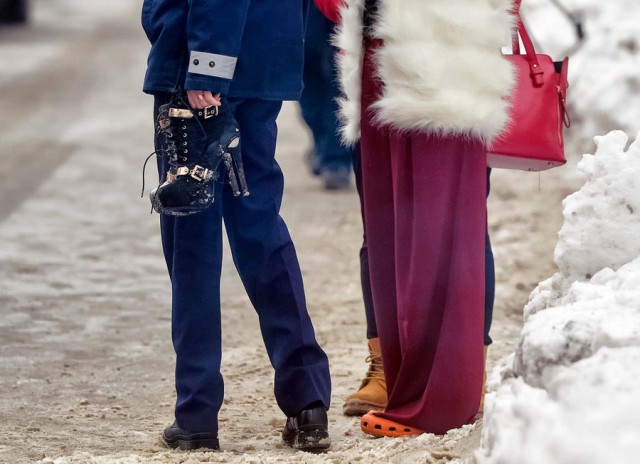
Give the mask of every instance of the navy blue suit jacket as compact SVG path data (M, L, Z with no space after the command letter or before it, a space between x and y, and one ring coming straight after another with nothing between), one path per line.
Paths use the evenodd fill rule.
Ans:
M148 93L183 90L205 90L237 97L286 100L299 98L302 87L302 76L305 20L308 8L308 0L144 0L142 12L142 25L152 45L143 90Z

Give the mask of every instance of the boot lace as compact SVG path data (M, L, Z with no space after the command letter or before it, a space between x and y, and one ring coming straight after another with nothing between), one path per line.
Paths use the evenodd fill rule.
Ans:
M370 380L377 379L385 381L385 378L383 369L382 356L378 353L370 352L369 356L367 356L366 361L369 365L369 368L365 375L365 380Z
M156 150L147 156L143 165L142 174L142 186L141 197L144 197L145 185L145 175L148 162L154 155L167 158L169 167L169 171L175 170L183 163L188 162L188 150L189 144L186 139L187 135L186 129L183 118L176 124L170 123L169 108L178 103L188 108L189 106L179 93L175 93L170 102L161 106L156 120L155 129L156 136L161 136L162 142ZM207 133L201 122L196 118L195 120L202 134L202 140L206 140ZM164 180L160 180L161 185ZM153 206L150 211L153 212Z
M157 148L157 150L149 154L144 161L142 172L142 188L141 197L144 197L145 183L145 176L147 164L151 157L155 155L162 157L167 157L169 166L173 168L178 167L178 156L176 144L174 138L175 136L173 128L169 121L168 109L170 105L166 104L161 106L156 120L155 131L156 136L162 136L163 140L162 146Z

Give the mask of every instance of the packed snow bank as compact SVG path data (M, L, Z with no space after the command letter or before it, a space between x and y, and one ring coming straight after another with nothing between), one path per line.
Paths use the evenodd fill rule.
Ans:
M585 33L585 41L578 45L572 24L550 0L529 0L523 3L524 17L534 38L538 44L538 53L546 53L557 59L562 58L566 52L570 55L569 76L570 86L568 100L574 124L567 133L568 141L576 144L582 150L589 145L593 134L606 132L615 128L634 134L640 130L640 104L629 104L629 97L638 95L640 91L640 40L638 34L638 19L640 15L640 3L636 0L564 0L560 2L573 14L582 17Z
M628 139L624 132L614 131L604 137L596 137L598 148L595 156L586 154L577 167L586 177L584 187L564 200L564 222L554 256L560 271L537 287L525 309L525 322L518 349L503 368L495 372L497 391L487 397L481 450L475 454L479 463L571 463L637 462L640 452L640 354L640 140L625 150Z
M529 304L525 308L525 317L552 305L559 306L578 300L584 293L593 292L600 294L607 288L613 288L618 280L611 275L620 270L621 276L627 273L619 268L640 256L640 141L636 141L625 151L628 138L624 132L614 131L603 137L596 137L597 152L595 156L585 155L577 168L587 179L579 191L567 197L563 203L564 223L559 233L559 241L555 250L555 262L560 270L552 278L540 284L532 293ZM568 288L577 281L589 281L584 286L576 283L573 289Z
M640 411L638 400L640 376L640 347L614 349L603 348L593 356L578 362L569 367L554 367L547 372L541 388L532 387L521 378L505 381L493 398L488 398L483 434L482 449L477 456L478 463L533 464L583 464L628 463L637 462L640 451L638 415Z

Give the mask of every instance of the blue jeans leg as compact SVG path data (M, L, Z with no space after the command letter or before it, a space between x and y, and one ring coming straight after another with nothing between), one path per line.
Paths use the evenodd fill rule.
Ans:
M492 248L487 225L487 230L485 238L485 309L484 332L484 345L487 346L492 344L492 339L490 336L490 331L492 322L495 294L495 266ZM491 168L487 168L486 195L489 196L490 190L490 180Z
M338 109L337 100L340 94L337 78L336 62L337 48L331 45L331 36L334 30L334 24L322 15L316 6L312 4L310 8L305 43L304 89L300 101L303 118L313 134L314 148L319 158L321 170L349 169L351 165L352 150L342 145L338 134L339 124L337 117Z

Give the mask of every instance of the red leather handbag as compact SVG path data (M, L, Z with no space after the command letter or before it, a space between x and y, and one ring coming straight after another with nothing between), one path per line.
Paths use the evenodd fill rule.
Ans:
M549 169L567 163L564 153L563 126L570 127L570 120L566 105L568 58L556 63L547 55L537 55L519 12L521 0L516 0L514 4L514 13L517 17L517 28L513 35L513 55L504 55L512 64L516 73L517 84L511 97L511 120L507 128L494 140L487 153L487 163L489 167L538 171ZM525 50L521 55L518 34L522 40Z

